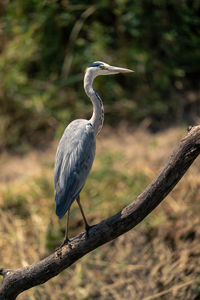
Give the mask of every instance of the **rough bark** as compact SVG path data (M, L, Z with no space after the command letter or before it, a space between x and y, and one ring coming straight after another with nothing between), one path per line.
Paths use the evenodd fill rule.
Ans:
M98 247L114 239L133 228L145 218L167 195L171 191L193 162L200 152L200 125L190 129L189 133L182 139L170 156L162 169L158 175L148 187L130 204L117 214L105 220L91 228L88 238L84 232L70 240L70 245L66 245L49 256L38 262L28 266L19 269L13 270L0 269L0 275L4 276L0 288L0 300L8 300L16 299L17 295L32 287L43 283L55 276L75 262L84 255Z

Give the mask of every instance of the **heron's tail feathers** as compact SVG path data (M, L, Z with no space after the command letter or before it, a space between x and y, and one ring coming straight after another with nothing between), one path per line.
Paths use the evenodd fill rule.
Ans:
M55 196L56 208L56 213L60 220L64 216L71 206L75 199L77 199L80 193L80 191L74 196L70 196L69 198L69 194L64 193L62 194L57 194L56 192Z
M60 201L60 198L58 202L58 199L56 199L56 214L59 218L59 219L63 218L66 213L69 209L73 201L68 202L66 201ZM64 206L63 204L64 202Z

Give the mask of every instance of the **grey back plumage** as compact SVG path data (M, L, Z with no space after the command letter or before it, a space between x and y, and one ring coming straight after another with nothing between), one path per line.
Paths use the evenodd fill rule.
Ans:
M56 159L54 173L55 196L56 206L56 213L60 219L62 218L70 207L72 203L79 195L83 187L91 169L95 154L96 144L96 140L93 125L87 120L79 119L70 123L65 130L58 147L56 155Z

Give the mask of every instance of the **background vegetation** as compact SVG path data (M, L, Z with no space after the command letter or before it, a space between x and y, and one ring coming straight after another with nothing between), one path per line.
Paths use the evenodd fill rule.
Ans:
M106 122L116 124L123 119L134 124L146 119L150 128L156 130L173 121L194 121L200 112L199 100L200 30L200 0L191 1L157 0L146 1L128 0L117 0L113 1L103 0L95 4L91 1L85 1L81 3L77 1L57 0L25 0L15 1L1 1L0 8L1 13L0 26L0 104L1 108L0 117L0 144L1 148L21 145L22 142L35 144L44 142L55 135L60 133L70 120L77 117L90 117L92 107L84 92L82 83L84 70L92 62L96 60L102 60L114 65L127 66L135 70L134 76L111 76L98 79L95 86L103 97L106 108Z
M0 0L0 170L0 267L15 268L33 263L52 252L60 243L64 235L66 219L58 220L55 212L53 178L53 168L57 144L65 126L74 118L91 118L92 106L83 89L83 77L85 68L94 61L101 60L111 64L134 69L135 73L129 76L116 75L98 78L94 85L103 98L106 112L105 125L98 139L96 159L92 171L82 192L82 202L91 225L115 213L136 197L155 176L177 142L186 132L186 124L199 123L200 107L200 70L200 0L117 0L85 1L81 3L74 0ZM43 300L87 300L113 300L124 299L147 300L200 300L200 286L199 248L200 240L200 180L198 159L179 184L161 205L135 229L116 240L94 251L52 280L21 295L18 299ZM74 236L83 230L82 218L75 203L71 208L70 235Z

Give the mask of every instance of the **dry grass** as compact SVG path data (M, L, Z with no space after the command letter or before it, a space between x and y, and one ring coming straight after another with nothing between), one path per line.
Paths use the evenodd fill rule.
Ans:
M173 191L159 207L135 229L87 255L70 268L45 284L34 288L22 294L19 299L44 299L78 299L132 299L139 300L168 299L200 300L200 225L199 215L200 207L199 191L200 187L199 158ZM32 263L49 254L64 236L65 220L59 222L55 215L53 195L53 164L56 145L52 145L45 153L33 152L23 157L11 157L5 154L1 157L0 192L0 216L1 220L0 235L0 248L1 266L9 268L15 268ZM82 201L91 224L97 222L114 213L129 202L151 181L165 161L172 149L185 131L179 128L175 128L159 134L151 135L143 130L139 130L133 133L128 133L126 129L122 127L114 133L106 127L98 140L97 154L92 173L82 193ZM71 215L71 235L75 235L84 229L78 209L74 203Z

